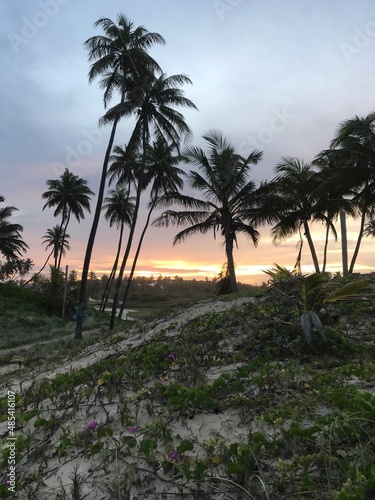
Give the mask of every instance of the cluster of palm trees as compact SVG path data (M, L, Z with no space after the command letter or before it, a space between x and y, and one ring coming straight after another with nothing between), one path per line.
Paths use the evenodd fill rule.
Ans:
M47 200L42 209L49 208L54 208L54 217L61 216L61 222L48 229L42 238L42 242L45 246L46 250L51 249L46 260L40 270L30 279L35 279L44 269L53 255L54 262L53 269L57 272L60 270L62 258L70 248L69 241L70 235L66 232L72 215L79 222L85 218L85 211L90 212L90 200L93 193L87 185L87 181L74 174L66 168L58 179L47 180L48 189L42 195L42 199Z
M355 117L347 120L340 124L336 137L332 140L330 149L322 151L310 164L295 158L284 158L276 167L277 176L265 186L267 205L271 210L271 214L265 207L263 222L274 223L272 234L275 242L299 233L301 237L301 250L303 242L301 231L307 240L316 274L325 270L327 262L327 251L330 231L337 240L337 235L334 223L340 218L341 222L343 251L343 275L353 274L363 235L374 235L375 197L375 112L363 117ZM345 220L346 215L361 220L356 245L349 265L347 261L346 225ZM315 245L310 230L312 223L320 223L326 227L323 261L320 267ZM301 252L299 253L295 267L299 267Z
M238 154L234 146L220 131L212 130L205 134L206 149L186 145L193 135L179 108L197 109L194 103L185 96L181 87L192 82L183 74L167 76L148 52L155 44L166 43L161 35L147 31L143 26L136 27L123 15L119 15L116 23L106 18L99 19L95 25L103 30L103 34L90 38L85 43L91 64L88 81L98 80L102 89L105 113L98 123L112 127L104 159L91 230L89 236L83 265L75 338L81 339L90 263L101 213L111 226L117 226L119 233L116 254L102 302L103 310L109 297L113 296L110 327L114 327L116 315L122 315L148 225L180 227L173 244L182 242L190 236L212 232L223 239L226 259L222 274L223 289L228 293L237 291L234 254L241 233L257 246L260 238L259 226L270 223L274 243L299 233L300 241L295 269L300 269L303 241L307 241L316 274L326 270L329 234L337 238L335 223L340 216L342 228L346 215L361 218L358 239L350 264L343 274L353 272L363 235L375 235L375 112L363 118L356 117L341 124L330 148L321 152L311 164L294 157L283 157L276 167L276 178L257 185L250 177L250 168L261 160L263 152L254 150L246 158ZM55 269L60 270L62 257L69 248L68 226L72 216L79 222L90 209L91 191L84 180L66 169L57 180L47 180L48 190L41 196L46 202L43 208L54 208L54 217L61 217L60 223L47 230L42 242L50 252L41 271L53 256ZM15 207L0 208L0 251L8 258L18 258L27 248L20 235L22 227L7 221ZM133 255L128 279L122 298L120 294L124 274L133 247L141 201L146 192L148 197L148 213ZM127 144L115 145L118 121L131 116L136 122ZM325 228L324 261L320 264L311 229L311 224L322 224ZM186 172L178 166L184 162L197 169ZM155 220L151 220L155 209L164 210ZM186 182L189 188L188 193L182 191ZM344 261L348 252L343 248Z
M102 28L104 34L92 37L85 42L92 63L89 74L89 82L99 78L101 86L104 90L104 106L107 110L99 122L103 125L111 124L112 128L104 160L94 216L86 251L82 273L76 332L76 339L82 338L83 313L86 300L86 288L90 262L103 204L108 172L112 182L116 181L116 190L121 190L131 211L129 221L129 233L116 280L110 326L114 326L123 274L129 257L137 223L142 192L153 183L151 188L150 217L162 189L167 188L166 173L159 174L162 165L155 166L153 155L160 155L163 150L172 156L179 153L180 145L193 135L183 116L176 108L182 107L196 109L192 101L185 97L179 86L192 83L189 78L182 74L167 76L148 52L153 45L166 43L161 35L150 32L143 27L136 27L123 15L119 15L116 23L106 18L99 19L94 26ZM127 117L135 117L135 126L126 146L114 146L117 126L120 120ZM107 109L109 104L116 94L119 102ZM115 280L118 258L112 273ZM176 187L183 182L175 178ZM131 189L135 196L130 200ZM164 156L163 165L169 161ZM111 160L112 164L110 173L108 169ZM174 170L173 175L178 176Z
M256 246L260 237L258 227L265 223L271 224L274 243L299 232L301 243L296 265L299 267L304 236L307 240L316 272L326 269L328 240L330 232L337 238L334 222L340 215L361 216L359 237L349 270L353 271L362 235L371 230L373 201L374 115L362 119L357 117L342 124L329 150L322 152L311 164L292 157L283 158L276 168L276 178L257 187L249 177L250 165L259 162L263 153L255 150L246 158L237 154L233 145L219 131L211 131L204 136L208 146L208 152L196 147L189 147L181 152L181 144L191 138L191 131L178 107L196 109L194 104L186 98L180 86L191 83L186 75L167 76L148 52L153 45L166 43L161 35L147 31L144 27L136 27L123 15L119 15L116 23L106 18L99 19L95 26L102 28L103 34L91 38L85 42L92 63L89 74L89 82L97 79L104 92L105 115L99 120L101 125L112 124L112 129L104 160L93 223L88 241L82 272L76 338L82 338L82 323L90 261L103 204L110 224L119 226L120 234L116 256L109 282L115 285L110 327L113 328L119 302L121 284L133 242L142 194L148 189L150 196L148 217L136 249L130 276L133 274L145 232L150 223L152 211L158 207L168 208L153 223L160 226L187 226L176 235L174 244L192 235L211 231L223 237L226 256L225 276L229 293L237 290L233 252L239 234L246 234ZM311 223L323 223L327 229L322 270L319 262L311 231ZM135 117L135 126L126 145L114 145L117 127L120 120L128 117ZM186 175L176 166L181 160L198 167L199 171L192 171ZM184 178L191 189L201 191L203 198L181 193ZM122 258L121 249L125 225L130 228ZM131 282L130 278L118 313L120 317ZM106 184L117 184L104 201ZM168 207L177 204L184 210L178 210ZM110 103L117 95L117 102L109 108Z

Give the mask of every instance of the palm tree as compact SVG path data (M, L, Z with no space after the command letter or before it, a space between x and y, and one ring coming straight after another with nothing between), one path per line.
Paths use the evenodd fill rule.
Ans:
M141 91L142 95L139 96L139 104L135 111L137 118L136 124L128 145L129 152L133 158L140 146L142 153L142 161L140 170L137 177L137 187L134 214L127 244L117 280L111 317L110 328L113 329L114 325L121 282L131 247L137 220L143 186L143 176L146 170L147 149L150 142L150 138L154 133L156 137L174 143L178 147L182 139L189 139L192 135L191 129L187 124L182 114L174 108L182 106L197 109L193 102L184 96L183 91L177 87L187 83L191 84L191 80L186 75L175 75L168 77L163 73L160 77L153 77ZM103 116L103 123L109 122L122 113L122 109L112 108Z
M312 237L309 224L315 220L322 222L326 222L333 231L334 229L333 224L324 212L326 209L326 205L321 203L320 188L320 180L312 165L296 158L287 157L282 159L275 169L278 175L269 183L268 189L276 195L278 210L268 214L268 221L277 222L272 229L273 242L277 243L282 240L298 233L302 228L308 243L316 273L320 273L320 269L316 251Z
M120 104L123 114L117 114L111 122L112 128L103 164L95 213L87 245L82 272L75 338L82 339L82 332L84 308L86 301L86 290L89 267L103 202L108 166L116 132L117 125L121 117L129 114L137 103L136 94L130 95L130 91L135 90L133 85L129 85L130 80L142 86L146 81L150 72L161 71L157 63L151 58L147 52L154 44L162 44L166 42L160 34L148 32L143 26L136 27L121 13L117 18L117 24L107 18L101 18L95 23L95 27L101 26L105 35L94 36L86 41L85 45L89 51L89 61L94 61L90 69L89 78L90 83L97 78L101 78L99 84L104 90L104 107L106 108L115 91L120 91ZM128 96L128 103L124 102Z
M188 147L184 153L185 161L199 167L202 173L191 171L188 175L191 188L197 189L203 193L204 199L181 195L174 195L166 197L165 201L177 203L190 210L181 211L167 210L155 221L155 225L162 226L174 225L178 226L190 224L187 228L179 232L174 239L174 245L196 234L205 234L209 231L213 231L215 239L219 230L224 240L229 284L229 292L237 292L237 285L233 255L233 248L237 241L237 235L241 233L249 237L253 244L257 245L261 234L256 230L252 212L257 201L255 183L249 180L248 176L251 164L257 164L262 156L262 152L255 150L246 158L237 154L233 145L220 132L211 131L202 137L208 142L208 153L197 147Z
M148 205L148 212L145 224L141 234L132 264L119 313L119 318L121 318L130 289L143 241L150 222L151 216L158 202L160 197L178 192L183 186L182 176L186 173L176 165L181 161L181 155L174 153L176 146L174 143L168 144L162 138L158 138L153 144L148 146L147 151L147 162L146 171L143 177L144 189L152 182L150 194L150 201Z
M341 123L336 136L331 143L331 148L330 152L341 165L341 177L345 177L352 190L352 202L356 209L356 215L360 217L360 226L356 244L349 269L349 273L353 272L358 255L367 220L372 219L375 214L375 130L374 126L375 120L375 111L362 118L357 116Z
M48 190L42 194L42 199L47 200L42 210L46 208L55 208L54 217L61 215L62 218L60 226L62 231L61 236L61 241L65 240L66 231L72 214L76 218L78 222L85 217L85 210L90 211L90 196L94 194L87 186L87 181L74 174L66 168L58 179L47 180ZM64 246L60 246L60 252L56 263L56 267L60 267Z
M132 198L130 198L127 189L117 188L115 190L111 190L108 197L104 199L103 209L105 212L105 219L109 222L110 228L114 225L120 229L120 233L118 243L116 255L112 269L103 294L100 310L104 311L108 299L111 286L115 278L121 249L124 229L125 225L130 226L134 210L134 203Z
M15 211L19 211L16 207L10 206L0 207L0 253L8 260L15 261L19 260L23 253L25 253L29 247L23 240L20 233L23 231L23 227L19 224L13 223L9 221ZM5 198L0 195L0 203L5 203Z
M27 281L22 285L25 286L32 281L35 281L38 276L40 275L47 265L52 255L54 256L54 268L58 268L58 260L61 254L64 255L66 254L66 250L70 250L68 238L70 238L70 235L65 233L65 235L61 225L56 225L51 229L47 229L46 233L43 237L42 243L46 244L45 249L52 248L46 260L40 270L36 273Z
M40 271L45 267L50 257L53 255L54 259L54 267L59 267L58 264L61 255L65 256L66 250L70 250L68 238L70 238L70 235L65 233L63 227L60 225L56 225L51 229L47 229L46 233L43 237L43 242L46 246L45 249L51 248L52 249L44 265Z
M318 188L316 189L317 199L317 212L322 214L322 220L326 225L326 231L323 258L322 272L325 272L327 261L327 255L329 235L330 230L337 242L337 233L333 224L340 216L341 226L342 246L346 235L343 234L343 216L345 219L346 214L354 216L355 212L350 197L352 193L351 187L342 171L341 165L337 162L337 158L330 152L323 152L314 160L313 164L317 166L319 170L317 176ZM344 264L346 252L343 247L343 267L344 275L346 275L346 268Z

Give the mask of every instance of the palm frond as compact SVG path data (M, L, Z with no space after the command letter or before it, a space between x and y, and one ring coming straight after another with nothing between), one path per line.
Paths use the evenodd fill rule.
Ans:
M352 281L335 290L327 296L326 296L324 300L324 304L333 303L339 301L351 300L357 298L363 297L363 293L364 289L368 286L367 280L355 280L357 281Z

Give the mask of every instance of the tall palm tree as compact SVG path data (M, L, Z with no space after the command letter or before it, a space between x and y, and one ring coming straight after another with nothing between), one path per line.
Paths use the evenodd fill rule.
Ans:
M202 192L204 199L181 195L174 195L166 197L165 201L178 203L188 209L184 211L166 210L154 223L159 226L177 225L190 225L175 236L173 244L181 242L187 238L196 234L205 234L209 231L213 231L215 239L219 230L224 240L229 284L229 292L237 292L237 285L233 253L234 245L237 245L237 235L241 233L249 237L253 244L257 245L260 235L255 226L255 222L251 215L256 199L256 192L255 183L248 178L251 164L257 164L262 156L262 152L255 150L246 159L236 153L233 145L219 131L210 131L203 137L209 145L207 154L199 147L188 147L184 153L185 161L193 165L198 166L201 172L191 171L188 175L190 186Z
M352 191L351 186L347 181L346 177L343 173L341 166L332 152L323 152L312 162L319 169L317 175L318 188L316 189L317 199L317 203L316 212L320 212L322 221L326 226L326 231L323 258L322 272L325 272L327 261L327 255L329 236L331 231L337 242L337 233L333 223L337 221L339 217L342 225L342 217L347 214L353 216L354 214L353 204L351 200ZM344 274L346 274L345 267L343 264ZM342 233L342 244L344 239Z
M101 18L95 23L95 27L102 27L104 34L92 37L84 43L89 52L89 61L94 61L91 66L89 74L89 82L101 77L99 84L104 90L104 105L106 109L115 91L120 91L120 104L123 114L117 114L111 122L112 128L103 164L96 208L86 250L82 272L75 338L81 340L82 334L84 308L86 301L86 294L87 280L92 252L100 217L104 195L109 161L115 137L117 125L121 117L129 114L137 103L135 93L130 96L130 92L135 89L133 85L129 86L129 80L140 85L144 84L150 73L161 71L157 63L147 52L154 44L164 44L165 40L161 35L147 31L143 26L136 27L122 13L117 16L117 24L107 18Z
M183 188L183 181L182 177L186 173L176 165L181 161L181 155L175 154L176 146L174 143L168 144L161 138L159 138L147 147L147 164L143 179L144 189L152 182L150 193L150 201L148 205L148 212L145 224L141 234L133 260L131 269L126 286L119 314L120 319L122 316L136 267L143 241L150 222L151 216L160 198L166 195L176 194Z
M110 228L114 225L121 230L120 231L116 255L112 269L103 294L102 301L100 309L104 311L108 299L111 286L115 278L121 249L124 229L125 225L130 226L134 210L134 202L132 198L130 198L127 189L117 188L115 190L111 190L108 197L104 199L103 209L105 212L105 219L109 222Z
M320 183L318 176L312 165L296 158L288 157L284 157L275 168L277 175L269 184L268 189L275 194L278 199L278 210L268 217L276 223L272 229L273 240L275 243L299 233L300 229L303 228L303 232L308 243L316 273L320 273L320 267L315 247L310 230L310 223L315 220L328 223L332 229L333 225L324 213L325 205L320 203L320 193L319 189Z
M62 232L60 241L64 241L68 225L72 214L78 222L85 217L85 210L90 211L90 197L94 194L87 185L87 181L74 174L66 168L58 179L47 180L48 190L42 194L42 199L47 200L42 210L46 208L55 208L54 217L61 215L61 221L60 225ZM60 267L64 246L60 246L60 252L56 263L56 267Z
M12 216L14 212L19 210L15 207L11 206L5 206L0 208L0 253L8 260L15 261L19 260L23 253L29 248L22 238L21 235L23 228L20 224L13 223L9 220ZM5 198L0 195L0 203L5 203Z
M139 98L139 104L135 111L137 119L133 133L128 144L130 154L134 155L136 150L140 148L142 156L141 167L137 177L137 184L134 214L127 244L117 280L111 316L110 326L112 330L114 325L121 282L131 247L137 220L143 186L143 176L146 169L147 149L153 134L158 138L162 138L166 141L179 145L182 139L189 139L192 135L191 129L187 124L183 115L174 108L183 106L188 108L197 109L193 102L184 96L184 92L178 86L185 84L191 84L191 80L185 75L173 75L168 77L164 73L159 77L154 76L140 91ZM103 122L112 121L117 116L122 113L122 109L112 108L103 116Z

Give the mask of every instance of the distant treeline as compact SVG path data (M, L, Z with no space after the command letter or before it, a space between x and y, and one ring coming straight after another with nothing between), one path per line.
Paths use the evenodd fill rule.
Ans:
M217 283L214 278L211 280L207 278L205 280L187 279L178 276L172 277L164 277L160 275L157 277L152 276L148 277L140 276L134 278L127 303L127 307L134 307L147 304L148 308L154 305L161 306L157 303L174 303L186 300L215 296L217 289ZM108 279L108 275L104 275L98 278L90 272L92 278L88 280L88 296L92 299L100 301ZM253 289L252 285L243 284L239 283L239 291L244 291ZM122 281L121 287L124 292L128 279L126 276ZM113 294L110 294L110 300Z

